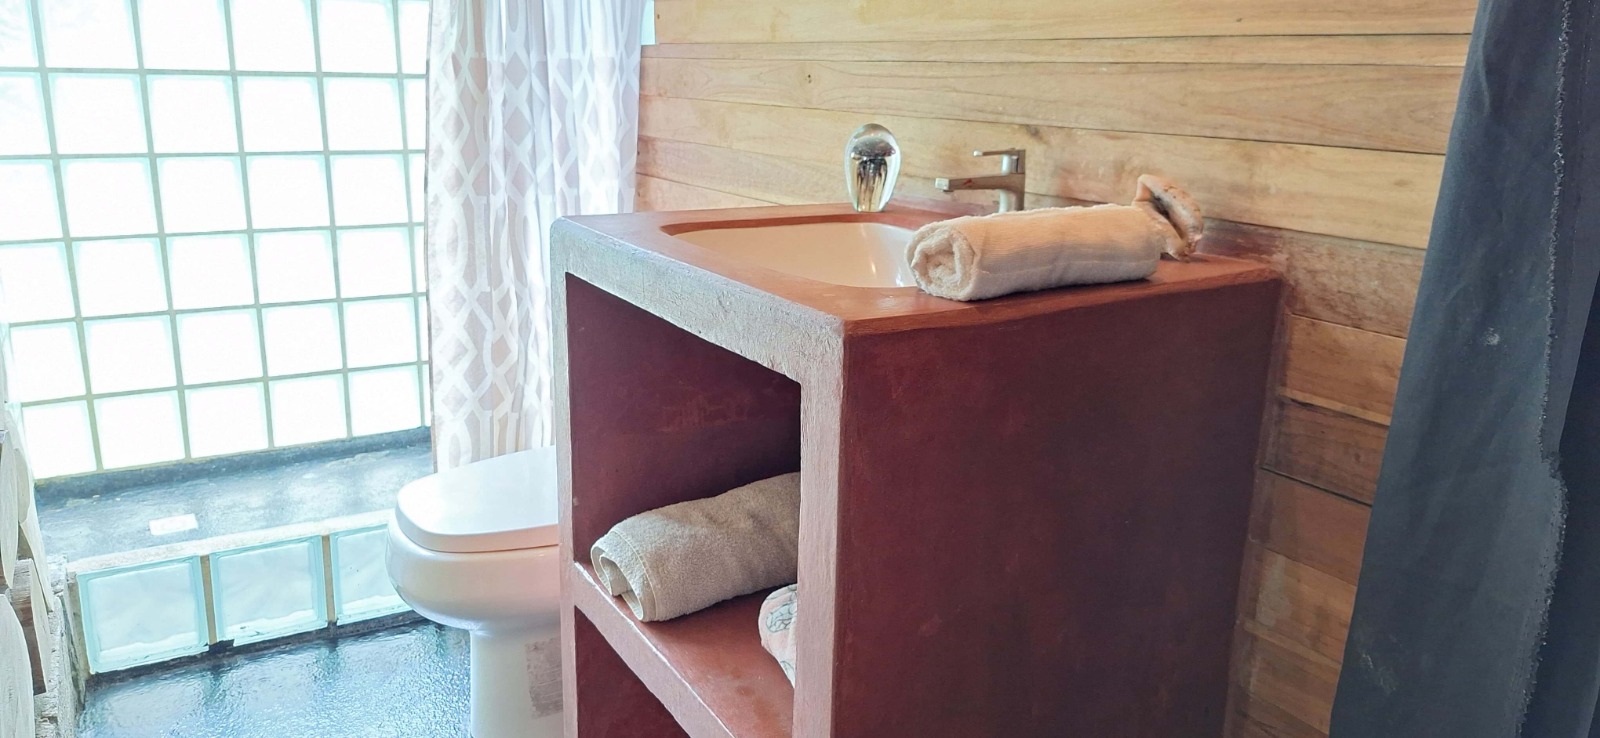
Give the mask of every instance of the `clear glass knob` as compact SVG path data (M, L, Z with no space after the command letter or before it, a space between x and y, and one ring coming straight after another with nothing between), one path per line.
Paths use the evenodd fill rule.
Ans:
M873 122L860 127L848 140L845 151L845 172L847 191L851 203L857 212L881 212L890 200L900 171L901 159L899 147L894 135L886 128Z

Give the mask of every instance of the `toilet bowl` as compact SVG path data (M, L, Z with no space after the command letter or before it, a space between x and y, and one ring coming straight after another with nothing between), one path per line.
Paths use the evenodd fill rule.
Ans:
M506 455L426 476L402 488L388 532L387 571L401 598L426 619L470 633L471 733L474 738L549 738L562 735L559 618L560 593L555 449L548 447Z

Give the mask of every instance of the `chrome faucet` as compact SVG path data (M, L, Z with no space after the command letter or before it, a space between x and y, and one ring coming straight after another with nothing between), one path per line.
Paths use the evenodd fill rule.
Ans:
M996 175L957 179L937 178L934 183L936 188L947 193L959 190L998 190L998 203L997 212L1009 212L1023 209L1025 194L1025 151L1020 148L988 151L973 151L973 157L1000 156L1001 173Z
M894 135L886 128L873 122L858 128L847 142L845 152L845 175L848 195L855 210L859 212L881 212L891 198L900 170L900 150Z

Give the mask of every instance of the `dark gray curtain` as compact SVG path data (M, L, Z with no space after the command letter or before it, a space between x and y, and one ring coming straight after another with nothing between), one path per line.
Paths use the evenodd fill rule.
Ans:
M1332 722L1333 738L1512 737L1557 738L1600 737L1594 709L1600 696L1600 307L1594 301L1600 254L1600 62L1594 9L1584 0L1481 0L1372 519Z

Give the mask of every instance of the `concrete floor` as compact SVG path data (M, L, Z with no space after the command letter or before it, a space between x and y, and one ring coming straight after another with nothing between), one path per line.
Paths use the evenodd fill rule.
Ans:
M392 508L398 490L406 483L431 472L431 452L425 438L420 442L346 456L302 459L269 466L216 469L199 478L141 478L134 485L84 491L65 485L42 484L38 496L40 519L49 554L72 561L100 555ZM162 522L152 530L151 521L168 521L168 527L183 527L186 514L194 516L193 529L162 533Z
M263 652L224 656L170 670L90 686L78 723L81 738L460 738L467 735L468 705L468 639L466 633L424 622L355 636L289 645Z

